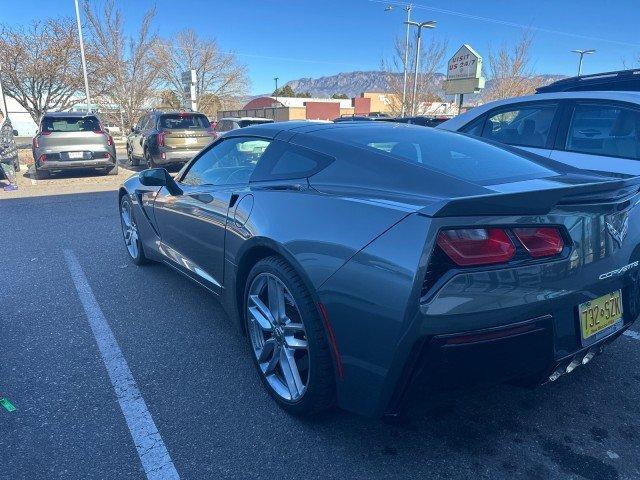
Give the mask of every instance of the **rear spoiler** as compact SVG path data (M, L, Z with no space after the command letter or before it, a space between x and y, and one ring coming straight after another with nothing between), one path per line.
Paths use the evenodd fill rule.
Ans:
M562 206L620 202L635 196L640 190L640 177L633 177L627 180L618 180L577 185L549 189L507 193L498 192L484 195L451 198L436 202L422 209L418 212L426 216L435 217L475 216L482 215L546 215L556 206Z

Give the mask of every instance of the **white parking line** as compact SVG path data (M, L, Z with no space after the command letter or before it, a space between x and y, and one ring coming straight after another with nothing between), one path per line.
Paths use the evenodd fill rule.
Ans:
M627 331L623 332L623 335L633 338L637 340L640 340L640 333L632 330L625 330Z
M65 249L64 255L79 297L84 309L120 406L147 477L151 480L180 479L177 472L142 396L137 386L126 361L89 285L85 275L73 251Z

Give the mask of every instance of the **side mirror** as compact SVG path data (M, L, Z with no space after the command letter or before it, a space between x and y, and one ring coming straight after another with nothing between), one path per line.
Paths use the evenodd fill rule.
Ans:
M165 168L152 168L140 172L139 176L139 180L142 185L151 187L154 186L167 188L170 194L176 196L184 194L182 190L171 176Z
M13 135L15 136L19 136L19 132L15 129L13 129Z

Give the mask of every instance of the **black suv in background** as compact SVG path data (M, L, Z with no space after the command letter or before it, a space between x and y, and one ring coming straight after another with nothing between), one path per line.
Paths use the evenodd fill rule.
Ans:
M143 162L149 169L159 165L171 165L184 164L215 139L215 135L207 118L203 113L188 111L166 111L154 110L143 115L132 129L127 138L127 154L130 165L136 166Z

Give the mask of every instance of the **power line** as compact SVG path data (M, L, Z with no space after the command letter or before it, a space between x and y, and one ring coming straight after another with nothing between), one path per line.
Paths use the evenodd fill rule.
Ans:
M539 27L535 27L528 25L503 20L490 17L486 17L467 13L412 3L413 8L426 10L447 15L451 15L474 20L488 22L511 27L571 37L596 41L606 42L621 45L639 48L640 44L616 40L600 37L596 37L574 33ZM368 0L369 2L388 5L401 6L406 6L410 3L394 0Z

